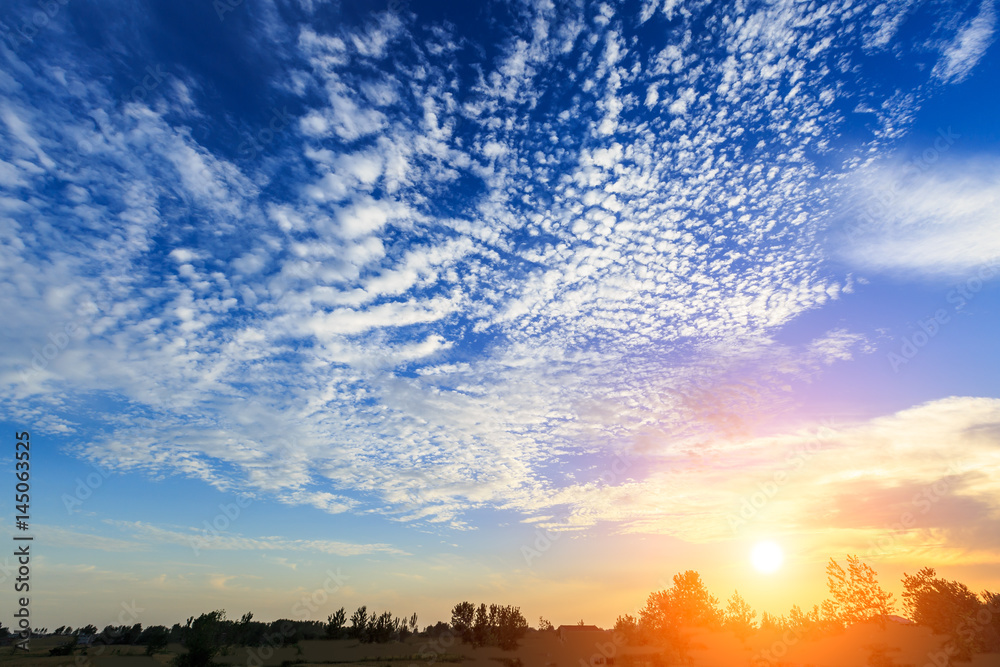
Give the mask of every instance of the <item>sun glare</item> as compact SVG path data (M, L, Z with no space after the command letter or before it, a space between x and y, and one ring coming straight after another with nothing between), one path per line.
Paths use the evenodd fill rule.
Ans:
M777 571L783 563L784 557L782 550L777 544L771 541L762 541L755 545L751 553L751 560L755 569L762 573L769 574Z

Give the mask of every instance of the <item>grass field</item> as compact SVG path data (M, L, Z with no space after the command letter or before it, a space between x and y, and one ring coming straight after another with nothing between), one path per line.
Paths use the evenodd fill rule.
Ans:
M325 665L411 667L457 664L473 667L584 667L592 665L613 665L617 667L847 667L1000 667L1000 654L979 654L970 662L949 661L941 649L944 638L917 626L890 625L883 629L876 626L854 626L837 635L810 640L789 635L759 633L744 643L729 633L690 632L687 661L664 646L629 646L609 632L578 632L561 638L552 632L529 632L514 652L491 647L474 648L468 645L411 637L407 641L365 645L354 640L307 640L290 647L227 647L217 656L216 663L229 666L265 667ZM65 637L33 639L29 653L0 649L0 667L166 667L185 649L174 643L163 652L147 657L143 646L94 646L76 649L73 656L51 657L48 650L65 642Z

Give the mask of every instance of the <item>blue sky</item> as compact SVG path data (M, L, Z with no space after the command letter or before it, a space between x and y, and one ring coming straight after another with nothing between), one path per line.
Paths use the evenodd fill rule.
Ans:
M122 602L138 601L144 624L172 622L212 608L284 618L339 570L348 578L310 617L361 604L438 620L463 598L508 602L559 621L611 623L677 571L696 568L719 596L738 588L755 607L775 612L820 601L829 556L862 553L893 587L900 574L929 564L976 587L996 586L1000 393L995 345L1000 289L996 10L993 2L572 3L341 3L307 0L130 3L57 0L47 4L13 3L0 15L0 251L4 340L0 361L4 432L32 432L38 625L113 621ZM782 543L788 559L781 586L748 570L745 553L765 537ZM929 488L934 500L914 525L892 528ZM738 522L742 506L771 483L775 491Z

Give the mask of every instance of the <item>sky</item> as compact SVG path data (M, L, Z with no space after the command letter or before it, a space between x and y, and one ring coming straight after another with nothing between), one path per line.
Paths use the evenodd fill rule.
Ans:
M421 626L445 619L462 600L517 605L531 622L612 624L685 569L695 569L721 601L737 589L756 610L780 614L824 600L826 562L859 554L899 600L900 577L927 565L978 590L1000 588L1000 268L997 8L993 1L689 2L440 2L15 0L0 12L0 418L13 488L15 433L31 434L29 530L15 529L14 488L2 493L3 536L33 535L31 601L34 626L172 623L220 607L232 617L322 619L343 605L418 615ZM763 539L782 547L785 565L772 575L753 570L749 551ZM10 555L0 568L0 586L13 586Z

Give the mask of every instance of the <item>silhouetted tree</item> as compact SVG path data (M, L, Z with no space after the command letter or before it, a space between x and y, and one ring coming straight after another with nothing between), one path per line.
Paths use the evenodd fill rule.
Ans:
M68 656L72 655L77 645L79 639L77 635L73 635L70 642L62 645L51 648L49 651L49 656Z
M170 632L166 627L159 625L145 628L140 635L136 643L146 646L146 655L151 655L166 648L169 642Z
M742 639L747 638L756 629L756 618L757 614L743 598L739 595L738 591L734 591L726 606L723 623L724 627L732 632L738 637Z
M1000 652L1000 593L995 593L988 591L983 591L981 594L988 615L984 615L987 622L984 628L983 636L984 644L984 651L994 653Z
M344 633L344 627L346 623L346 616L345 609L342 607L334 613L328 616L326 627L326 637L333 639L338 639L342 637Z
M401 625L401 620L393 618L391 612L384 612L378 615L373 614L369 619L362 641L369 643L382 643L390 641L398 632Z
M931 628L935 633L947 635L957 651L956 658L968 659L974 651L979 650L983 645L982 625L975 619L981 607L979 598L964 584L935 577L935 569L925 567L912 576L905 573L902 580L904 590L902 594L904 610L914 622Z
M646 606L640 611L639 624L641 631L655 637L676 638L681 627L690 626L710 628L716 627L720 624L722 615L718 607L718 600L709 594L697 572L692 570L673 576L674 585L670 589L652 593L647 600Z
M504 650L513 650L517 648L518 641L528 629L528 624L518 608L509 605L505 606L496 606L495 623L493 633L497 646Z
M776 616L765 611L761 615L761 619L759 625L759 629L766 631L780 631L786 629L787 625L787 622L785 618L780 616Z
M624 636L628 643L633 644L641 643L642 641L637 620L633 616L626 614L627 615L617 617L614 629L615 633L619 633Z
M675 651L679 660L684 663L688 660L691 643L690 631L691 627L717 628L721 623L722 615L718 607L718 600L708 593L698 573L692 569L673 576L674 585L670 589L651 593L639 615L639 630L644 639L665 642Z
M814 605L813 609L809 612L803 612L797 605L793 605L788 615L787 623L789 629L793 630L799 635L803 635L817 630L820 626L820 611L818 605Z
M490 625L489 610L483 602L476 610L472 628L473 641L471 642L476 646L484 646L490 643Z
M472 630L476 608L471 602L466 601L456 604L452 611L451 627L454 631L461 639L464 643L471 643L473 638Z
M366 606L361 606L352 614L349 635L353 638L364 640L368 625L368 618Z
M452 629L449 624L441 621L432 626L427 626L422 633L433 638L441 637L452 632Z
M178 655L174 662L177 667L205 667L212 664L214 659L221 647L220 632L225 616L225 610L218 610L202 614L196 619L190 616L184 629L184 635L183 644L187 650L185 654Z
M481 604L477 607L469 602L462 602L453 607L452 620L452 629L462 640L475 646L495 645L506 650L516 649L518 641L528 629L528 624L518 608L513 606L492 605Z
M884 624L885 618L894 611L894 604L891 594L883 590L878 584L876 572L856 556L847 556L848 569L846 573L832 557L827 567L828 588L832 598L824 602L824 615L843 625L848 625L869 620L876 619Z
M545 617L540 616L538 630L541 631L554 631L555 629L552 623L544 618Z

